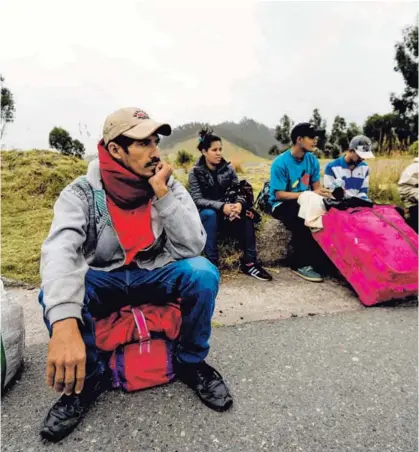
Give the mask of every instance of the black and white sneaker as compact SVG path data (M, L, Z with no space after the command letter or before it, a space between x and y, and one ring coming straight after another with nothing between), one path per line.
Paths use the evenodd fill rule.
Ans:
M270 281L273 279L272 277L261 265L257 264L249 264L251 265L242 264L240 268L240 270L244 273L257 279L263 281Z

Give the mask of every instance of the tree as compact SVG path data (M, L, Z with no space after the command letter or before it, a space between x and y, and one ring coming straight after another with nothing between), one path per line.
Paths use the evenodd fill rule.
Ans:
M83 143L81 143L78 139L74 139L72 143L73 149L73 155L81 159L82 159L85 153L85 147Z
M6 87L4 85L5 78L0 73L1 102L0 109L0 139L2 139L5 132L6 126L14 121L15 107L14 97L10 90Z
M275 131L275 137L278 142L284 145L290 146L291 142L291 130L293 126L293 122L289 117L289 116L285 114L280 120L280 124L276 126Z
M182 149L177 152L176 160L175 161L176 165L185 169L186 172L188 166L192 163L194 159L193 155L188 152L187 151Z
M57 150L64 155L69 156L75 156L81 159L83 158L85 152L85 148L83 144L78 140L73 140L69 132L62 128L58 127L54 127L51 131L49 135L49 146Z
M72 155L72 139L69 133L65 129L58 127L54 127L49 135L49 145L60 152L64 155Z
M313 113L312 117L309 122L317 129L320 129L323 121L318 109L316 107L313 111Z
M49 135L49 145L60 152L64 155L72 155L72 146L73 142L71 137L69 133L65 129L58 127L54 127L51 131Z
M418 89L418 25L406 28L403 32L403 41L396 43L395 47L396 49L396 56L395 54L396 64L394 70L401 73L404 79L406 86L417 91Z
M339 148L340 152L347 150L349 145L347 133L347 129L346 120L338 115L337 115L334 120L331 133L329 142L332 146L328 148L333 151L334 148L335 152Z
M354 122L350 122L347 128L347 139L349 143L355 136L363 134L362 133L362 129Z
M382 115L376 113L368 117L363 127L365 135L377 142L378 146L378 152L387 152L393 149L397 140L398 142L397 130L399 130L401 126L401 119L397 114L393 113Z
M330 141L326 143L325 150L325 154L329 157L333 158L334 159L338 158L341 153L341 148L338 144L334 143L331 143Z
M272 156L276 156L280 154L281 154L281 152L278 146L276 144L272 146L271 146L268 152L268 154Z
M418 25L406 28L403 32L403 40L395 44L395 57L396 65L393 70L402 74L405 84L405 91L400 97L393 93L390 97L394 112L399 115L402 122L398 126L398 136L401 140L404 147L407 147L409 141L413 141L417 139L418 131Z
M312 117L309 122L313 125L316 129L325 130L327 125L326 120L322 118L317 108L313 109L313 113ZM317 148L323 151L325 150L326 140L327 142L327 137L326 132L323 137L319 138L319 140L317 144Z

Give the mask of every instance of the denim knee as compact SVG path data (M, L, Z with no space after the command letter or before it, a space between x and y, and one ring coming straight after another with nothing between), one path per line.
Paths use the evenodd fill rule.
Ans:
M213 209L205 209L201 211L200 212L200 216L202 221L216 222L217 220L218 213Z
M183 262L183 273L185 278L198 290L212 289L218 292L218 288L220 279L220 275L217 267L214 265L207 259L199 255L198 257L187 259Z

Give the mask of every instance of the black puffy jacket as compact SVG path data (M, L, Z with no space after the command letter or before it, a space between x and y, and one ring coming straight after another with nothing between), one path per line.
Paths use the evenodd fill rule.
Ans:
M222 209L225 203L223 197L217 196L217 192L214 181L209 169L206 165L204 156L202 156L191 170L189 174L189 181L190 193L199 210L201 210L209 208L218 211ZM224 194L232 184L239 181L237 174L231 165L226 160L222 159L222 160L216 169L216 174L217 180ZM244 205L246 201L245 198L239 197L236 202L240 202Z

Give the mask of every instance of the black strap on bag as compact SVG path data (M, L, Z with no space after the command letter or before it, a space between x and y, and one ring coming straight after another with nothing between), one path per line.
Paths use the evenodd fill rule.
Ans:
M372 208L374 204L373 202L356 197L352 197L344 199L339 200L333 199L329 199L323 198L323 202L328 212L331 208L335 208L342 211L346 210L350 208L364 207L368 208Z
M254 203L254 208L258 210L258 211L262 213L271 214L272 212L272 207L270 201L269 203L270 189L270 182L266 181L263 186L256 199Z

